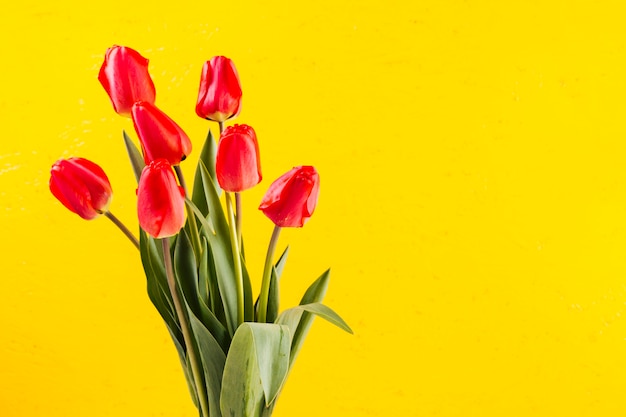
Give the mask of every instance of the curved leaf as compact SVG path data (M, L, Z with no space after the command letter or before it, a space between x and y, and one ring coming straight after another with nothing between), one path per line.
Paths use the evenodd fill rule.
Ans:
M270 406L278 394L284 382L289 369L289 354L290 340L289 329L285 326L269 323L250 323L246 322L239 327L233 339L224 370L222 393L221 399L222 415L236 417L254 417L262 415L265 407Z
M138 183L143 169L145 165L144 159L141 153L137 147L130 138L124 130L123 133L123 137L125 146L130 160L134 175Z

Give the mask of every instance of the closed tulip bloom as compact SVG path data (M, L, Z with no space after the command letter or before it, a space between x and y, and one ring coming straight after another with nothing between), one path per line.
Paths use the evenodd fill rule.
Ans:
M155 100L155 88L148 71L148 60L142 56L136 51L130 48L122 46L113 46L106 51L105 60L101 67L98 78L111 100L115 111L122 116L130 117L133 104L138 101L148 102L154 104Z
M294 168L281 176L271 184L268 190L263 198L259 208L277 227L302 227L308 220L314 212L318 199L320 179L318 174L314 167L310 166L300 166Z
M52 166L49 186L52 193L64 206L84 219L89 220L96 218L107 211L112 198L112 189L109 181L104 171L96 164L88 160L76 157L68 159L61 159Z
M234 64L230 59L222 56L216 56L204 64L202 71L201 79L196 108L196 113L203 118L219 122L223 122L239 114L241 107L241 102L242 92L238 74Z
M251 188L260 182L262 178L259 154L259 147L254 129L250 125L236 125L225 128L220 138L218 145L216 157L216 174L220 187L226 191L231 192L239 192Z
M161 158L165 159L172 165L177 165L191 153L192 145L190 140L187 135L179 126L179 125L153 104L146 102L137 102L132 107L132 118L136 132L140 140L146 164Z
M137 193L138 216L139 224L147 233L156 238L168 237L178 233L185 223L185 192L177 183L170 164L164 159L158 159L146 165L142 172L138 186Z

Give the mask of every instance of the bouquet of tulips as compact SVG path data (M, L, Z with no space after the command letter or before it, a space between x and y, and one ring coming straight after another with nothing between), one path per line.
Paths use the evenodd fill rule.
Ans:
M325 272L309 286L298 306L279 312L279 284L289 249L276 258L276 249L281 227L303 227L315 210L319 191L319 175L313 166L297 166L273 181L258 207L275 225L268 248L258 297L252 297L251 274L247 269L243 242L241 193L259 183L262 178L257 138L253 127L244 124L225 127L225 123L240 113L242 92L237 72L231 60L220 55L204 63L196 108L197 116L218 123L219 141L215 141L210 130L199 157L192 189L187 188L180 166L192 150L192 143L181 127L155 105L155 88L148 71L148 60L131 48L115 46L108 49L98 77L118 114L131 118L141 146L137 147L124 131L123 138L137 183L137 209L139 236L134 235L110 210L112 188L104 171L96 163L77 157L56 161L51 170L50 191L65 207L88 221L103 215L111 220L138 249L147 281L147 294L167 326L178 353L191 395L201 417L251 417L271 415L278 396L315 316L321 317L349 332L350 328L335 312L322 303L328 285L329 271Z

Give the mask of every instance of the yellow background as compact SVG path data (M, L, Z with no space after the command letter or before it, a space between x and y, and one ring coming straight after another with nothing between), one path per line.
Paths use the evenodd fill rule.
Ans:
M39 416L196 416L169 335L146 295L141 265L134 249L105 218L86 223L54 201L47 188L50 165L59 157L82 156L97 161L108 173L116 193L111 210L135 229L135 185L121 142L122 128L134 134L130 120L116 116L96 77L107 46L129 45L148 57L157 90L157 103L192 136L195 150L184 167L189 179L208 125L193 113L202 63L215 54L227 55L237 63L244 91L243 111L236 122L254 125L260 140L264 182L244 196L247 252L256 290L271 226L256 207L269 182L296 164L313 164L321 171L322 187L317 213L304 229L284 232L280 244L293 246L283 281L283 307L295 304L308 284L329 265L334 269L327 301L354 327L354 337L317 320L280 399L276 417L363 416L623 416L626 412L626 130L626 12L621 1L378 1L252 2L40 1L24 0L5 5L0 16L1 61L0 74L0 212L2 273L0 277L0 415L6 417Z

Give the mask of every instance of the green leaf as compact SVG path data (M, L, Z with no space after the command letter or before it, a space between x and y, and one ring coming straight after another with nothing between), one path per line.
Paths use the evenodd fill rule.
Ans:
M292 340L290 356L290 367L292 366L302 346L314 319L314 315L296 307L285 311L278 318L275 322L288 325L292 333ZM300 303L302 305L314 303L322 301L327 291L330 275L330 270L327 270L307 289Z
M138 183L143 169L145 165L144 160L142 154L124 130L123 132L123 137L125 145L131 164L135 177Z
M191 326L197 345L203 368L209 405L209 415L212 417L220 417L220 401L222 378L226 359L226 355L216 340L211 333L193 313L188 309Z
M190 372L184 341L178 320L174 310L162 259L153 238L149 237L143 230L140 230L140 245L141 257L147 280L147 289L148 295L153 304L163 319L175 346L194 404L198 407L197 399L197 395L191 371Z
M217 320L222 324L224 328L227 326L224 312L224 308L221 299L212 254L208 247L207 239L203 237L203 246L202 257L199 270L199 298L213 313ZM216 334L212 332L216 338L220 341ZM228 338L228 346L230 343L230 335Z
M324 319L340 328L348 333L353 334L352 330L346 322L335 312L329 307L323 304L319 303L312 303L294 307L316 315Z
M272 268L272 272L270 276L270 281L266 317L266 322L275 322L278 315L279 307L279 300L280 296L279 291L279 283L287 258L289 250L289 246L287 246L277 262ZM254 304L255 312L257 311L259 301L258 296ZM246 321L254 321L252 320L246 319Z
M174 272L183 297L195 315L200 315L200 308L198 300L198 276L194 252L189 238L185 230L181 229L176 242L174 252Z
M273 265L272 268L270 279L267 308L266 317L267 322L273 323L276 319L278 315L279 307L279 293L278 274L276 269Z
M276 263L275 266L276 274L278 281L282 275L283 270L286 263L289 251L289 246L287 246Z
M262 415L265 407L271 405L282 387L289 369L289 353L290 339L288 327L269 323L254 323L244 322L237 330L233 339L226 361L222 383L221 408L223 416L236 417L257 417Z
M201 171L201 177L204 188L209 211L210 226L206 220L201 222L204 235L208 240L214 263L219 290L221 296L227 323L227 328L233 336L237 326L237 297L236 282L229 228L218 196L212 180L204 164L200 161Z
M243 281L244 293L244 321L254 321L255 315L255 307L253 306L252 299L253 297L251 283L245 260L242 254L241 258L242 268Z
M205 218L209 213L209 207L206 199L203 181L202 180L202 163L204 165L213 180L218 196L221 194L221 190L217 184L215 172L216 142L210 130L209 131L202 149L196 169L192 194L192 200Z
M150 237L142 230L140 230L140 250L141 258L147 282L147 290L149 298L163 319L172 336L176 341L177 345L184 346L184 341L174 309L171 296L167 282L164 266L157 250L154 240Z

